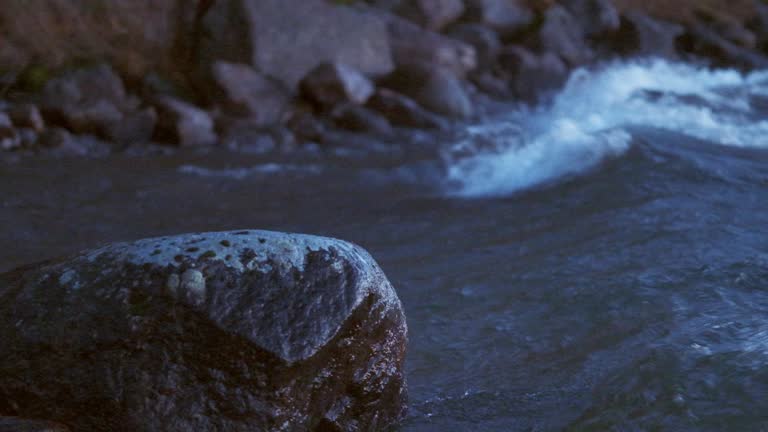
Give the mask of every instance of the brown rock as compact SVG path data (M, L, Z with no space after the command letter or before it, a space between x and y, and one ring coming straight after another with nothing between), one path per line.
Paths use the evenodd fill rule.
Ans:
M213 121L207 112L190 104L168 96L164 96L156 99L157 119L157 124L154 131L154 139L162 142L174 144L183 147L196 147L207 146L215 144L217 139L214 129Z
M339 62L354 67L369 76L379 76L389 73L393 67L385 24L375 16L352 8L334 5L324 0L221 0L215 2L206 15L203 21L207 38L202 41L202 62L207 65L218 59L252 65L257 71L281 81L288 89L295 89L298 82L312 69L322 62Z
M212 70L217 89L215 103L231 114L248 118L254 126L263 126L280 123L284 116L290 101L290 96L286 89L273 80L259 73L247 65L219 61L213 64Z
M36 132L40 132L46 127L41 113L37 106L33 104L20 104L12 107L8 113L15 127L22 128L28 128L33 130Z
M347 103L363 105L374 92L374 85L362 74L352 67L339 63L323 63L312 70L300 83L300 88L303 95L322 109L327 110L340 104Z
M250 230L233 232L190 234L109 245L70 257L0 273L0 411L23 416L31 413L65 423L77 431L139 432L284 430L289 431L382 431L402 418L407 405L403 365L408 334L403 308L389 281L370 255L360 247L338 240L310 236Z

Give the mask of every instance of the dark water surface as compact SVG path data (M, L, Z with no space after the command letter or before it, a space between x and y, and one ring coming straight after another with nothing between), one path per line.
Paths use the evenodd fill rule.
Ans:
M505 161L509 170L552 171L529 182L530 171L516 172L521 187L508 187L509 183L486 187L488 182L512 180L491 162L484 188L456 184L456 171L445 182L433 181L428 167L418 165L381 168L371 161L298 162L293 165L271 165L240 155L182 155L148 158L120 156L98 161L29 159L0 166L0 270L108 242L184 232L254 228L328 235L356 242L370 251L388 275L404 303L410 329L408 360L410 411L401 431L707 430L712 431L768 431L768 150L758 142L763 126L758 112L748 125L755 134L727 138L691 133L684 121L678 129L646 121L621 130L628 137L623 148L590 160L594 152L574 151L555 170L511 148L487 157ZM600 148L599 133L588 130L573 148ZM528 141L530 146L567 141L571 135ZM464 166L459 173L478 182L477 170ZM438 174L446 162L433 162L432 167ZM601 130L617 126L609 121Z

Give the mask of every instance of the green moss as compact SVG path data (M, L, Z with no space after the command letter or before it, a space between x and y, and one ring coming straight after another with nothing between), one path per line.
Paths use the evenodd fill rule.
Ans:
M200 257L198 258L204 259L216 257L216 253L213 251L209 250L200 255Z
M16 80L16 87L21 90L31 92L36 92L42 89L51 78L51 70L45 66L36 64L33 64L26 67L18 76Z

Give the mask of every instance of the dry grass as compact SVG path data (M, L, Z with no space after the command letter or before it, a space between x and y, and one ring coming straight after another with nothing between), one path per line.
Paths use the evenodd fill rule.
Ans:
M168 57L178 21L178 7L188 3L194 9L194 1L160 0L0 0L0 64L7 68L22 68L30 64L34 64L52 68L64 66L74 61L106 60L114 63L124 72L130 74L142 74L145 70L155 67L167 67L170 61Z

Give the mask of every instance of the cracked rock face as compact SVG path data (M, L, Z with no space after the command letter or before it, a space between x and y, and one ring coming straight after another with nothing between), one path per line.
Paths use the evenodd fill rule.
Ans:
M341 240L262 231L240 231L183 235L108 245L70 258L28 266L0 275L0 411L0 415L42 418L62 423L74 430L116 431L379 430L399 420L405 411L405 387L403 367L407 330L402 306L387 278L367 252Z

